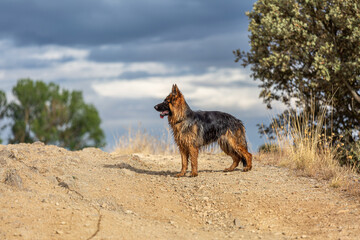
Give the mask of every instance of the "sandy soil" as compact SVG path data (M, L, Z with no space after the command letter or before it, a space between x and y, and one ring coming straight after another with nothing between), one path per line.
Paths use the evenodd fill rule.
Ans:
M181 164L179 155L122 155L110 154L94 148L73 152L53 146L45 146L41 143L0 146L0 239L360 239L360 203L358 198L352 198L337 190L330 188L325 184L312 179L296 176L292 171L262 164L255 159L253 170L245 173L238 170L228 174L221 171L231 165L231 159L224 155L201 154L199 161L199 177L173 178Z

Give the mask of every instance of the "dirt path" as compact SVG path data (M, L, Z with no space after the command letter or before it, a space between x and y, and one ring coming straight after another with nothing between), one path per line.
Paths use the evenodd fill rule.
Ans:
M223 169L231 164L231 160L228 156L201 154L199 164L200 173L197 178L174 178L173 174L180 170L180 158L177 154L173 156L135 155L124 156L105 153L100 150L92 148L77 152L70 152L54 146L45 146L41 143L0 146L0 239L303 239L357 239L360 234L360 203L358 199L353 199L314 180L295 176L292 172L285 169L264 165L256 161L252 171L245 173L238 171L223 174Z

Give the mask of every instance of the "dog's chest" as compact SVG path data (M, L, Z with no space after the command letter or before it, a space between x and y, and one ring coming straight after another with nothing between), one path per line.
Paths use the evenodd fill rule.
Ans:
M190 124L185 122L183 123L184 122L172 126L172 128L175 142L179 145L194 145L195 141L196 143L199 136L198 126L195 124Z

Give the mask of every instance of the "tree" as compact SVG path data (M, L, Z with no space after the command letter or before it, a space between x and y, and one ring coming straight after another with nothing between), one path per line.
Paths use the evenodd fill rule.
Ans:
M0 120L4 119L6 112L7 107L5 106L7 106L7 102L6 95L4 92L0 90ZM1 126L0 129L3 130L5 126ZM0 139L0 143L2 143L2 139Z
M360 1L346 0L258 0L254 5L253 10L247 14L250 20L249 28L251 50L246 53L239 50L235 51L236 61L241 61L244 66L251 66L253 79L261 81L260 88L262 89L260 96L270 109L272 101L280 101L291 107L291 100L295 100L296 106L305 109L311 108L311 101L315 101L317 107L328 107L328 117L332 123L329 127L335 132L343 133L348 129L353 138L359 132L360 120Z
M104 147L104 134L100 127L101 120L95 107L84 102L81 91L70 91L62 89L57 85L53 83L47 84L41 81L34 81L30 79L20 79L17 84L13 89L13 93L16 99L8 105L9 112L9 116L13 121L12 128L13 137L9 139L10 143L28 142L41 141L47 144L53 144L68 148L71 150L81 149L88 146L100 147Z

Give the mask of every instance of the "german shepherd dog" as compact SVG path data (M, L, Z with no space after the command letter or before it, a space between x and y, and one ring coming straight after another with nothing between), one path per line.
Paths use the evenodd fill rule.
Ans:
M175 83L172 88L172 92L167 96L163 102L154 106L155 110L159 111L161 118L168 116L168 122L172 129L175 142L178 145L182 161L182 165L181 172L175 176L180 177L184 176L187 170L189 156L190 157L192 170L191 177L196 177L198 174L198 165L197 160L200 147L217 141L223 151L227 154L232 157L233 161L232 165L224 170L225 172L232 171L237 167L240 161L243 163L243 171L249 171L252 167L252 154L248 153L245 132L245 128L242 122L231 115L223 112L215 111L192 111L186 102L183 96Z

